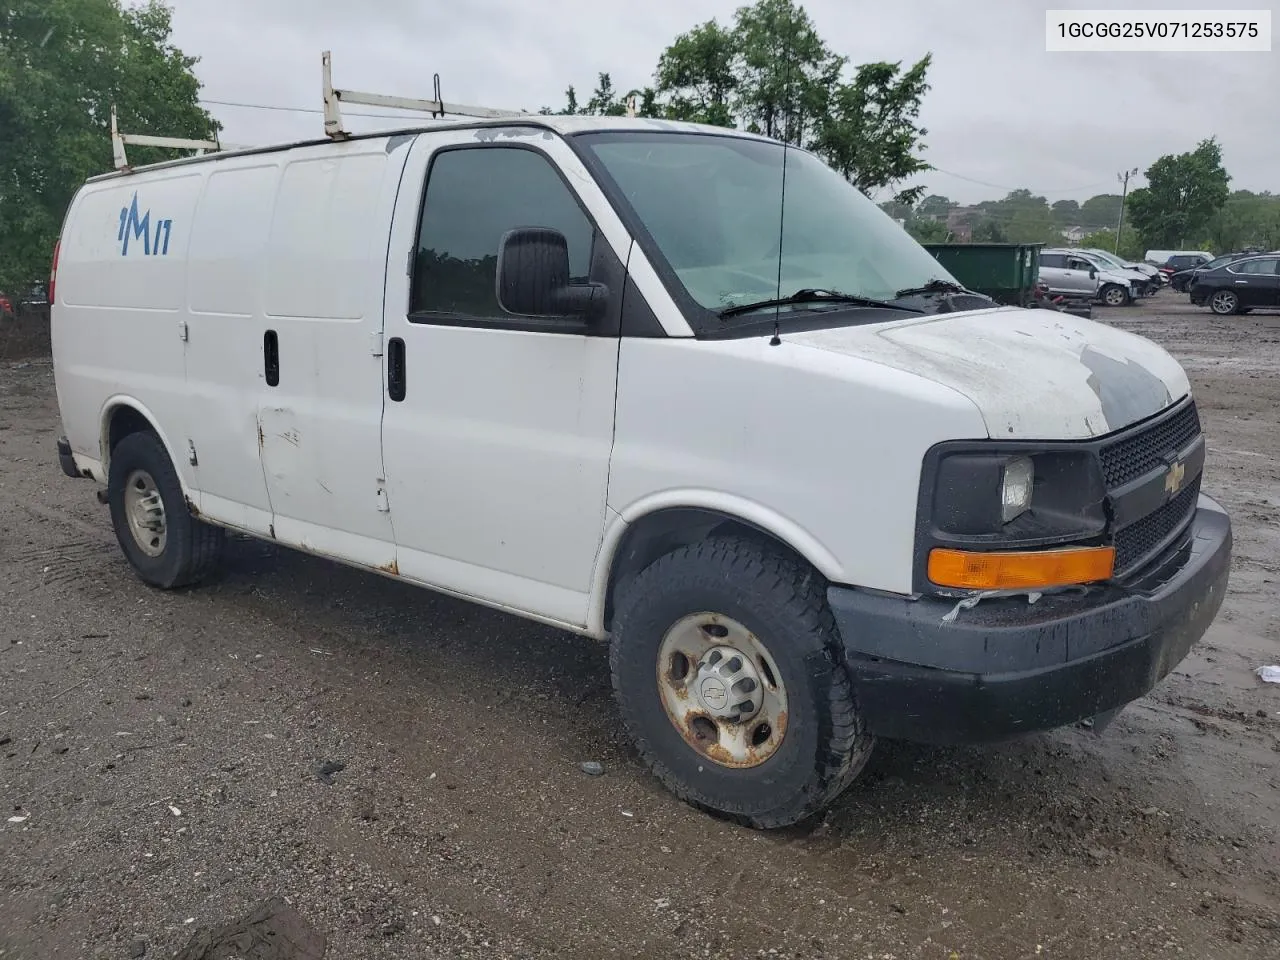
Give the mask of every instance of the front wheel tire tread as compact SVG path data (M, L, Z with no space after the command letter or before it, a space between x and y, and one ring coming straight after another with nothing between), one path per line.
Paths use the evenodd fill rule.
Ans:
M667 553L641 572L620 594L614 619L610 655L615 696L632 739L647 768L678 798L700 810L755 829L772 829L794 825L821 811L855 780L869 759L875 741L866 731L844 660L840 636L825 597L825 582L813 569L763 543L736 536L714 536ZM773 645L798 641L806 646L801 652L809 680L826 693L819 715L818 751L803 789L770 809L744 813L727 810L694 785L677 776L634 721L637 712L662 709L660 704L644 704L642 694L623 681L631 625L647 602L659 595L665 585L686 584L695 579L730 585L732 590L772 609L795 626L790 636L767 638L774 657L779 656Z

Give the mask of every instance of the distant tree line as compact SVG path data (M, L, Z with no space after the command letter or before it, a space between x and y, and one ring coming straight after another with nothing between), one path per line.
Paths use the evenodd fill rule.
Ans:
M1132 190L1124 201L1125 214L1119 254L1136 260L1148 249L1206 249L1217 253L1245 249L1280 249L1280 194L1229 189L1230 177L1222 165L1220 145L1212 138L1203 140L1190 152L1159 157L1144 173L1148 185ZM1050 201L1025 189L1011 191L1004 198L964 207L942 195L927 195L914 204L893 200L880 205L891 215L902 220L909 231L923 242L955 241L1066 244L1065 232L1077 228L1084 234L1076 241L1081 245L1115 250L1122 203L1121 194L1099 194L1082 203L1072 200Z

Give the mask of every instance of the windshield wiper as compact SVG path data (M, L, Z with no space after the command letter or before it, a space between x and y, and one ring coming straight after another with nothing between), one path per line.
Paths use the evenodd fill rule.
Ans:
M834 291L804 288L786 297L766 300L731 307L721 310L718 315L723 319L728 317L766 308L812 303L819 304L841 304L888 309L916 313L924 312L917 309L886 301Z
M900 290L895 294L895 298L904 298L909 296L936 293L966 293L971 292L962 286L951 281L940 279L932 279L925 285L918 287Z

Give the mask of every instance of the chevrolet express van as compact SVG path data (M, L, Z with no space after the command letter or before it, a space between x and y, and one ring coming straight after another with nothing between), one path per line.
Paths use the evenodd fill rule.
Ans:
M122 551L141 579L160 589L195 583L213 570L230 529L606 641L621 720L656 777L690 804L761 829L796 823L827 807L861 772L877 736L943 743L991 741L1110 715L1173 671L1216 616L1227 585L1232 530L1225 511L1201 492L1206 446L1188 378L1178 363L1147 339L1052 310L949 308L956 281L893 220L812 154L756 135L700 125L639 119L531 116L495 120L437 120L408 130L198 156L99 176L82 185L65 215L50 292L62 470L100 483Z

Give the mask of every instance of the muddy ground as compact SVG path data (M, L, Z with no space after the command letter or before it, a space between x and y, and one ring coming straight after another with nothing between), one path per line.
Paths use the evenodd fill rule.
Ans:
M1238 538L1229 597L1216 625L1178 671L1099 736L1074 728L987 749L936 749L884 742L863 777L819 826L764 835L727 825L680 804L642 770L620 733L603 648L583 639L257 542L236 541L224 576L199 589L167 594L145 588L126 567L91 484L64 479L56 466L57 413L48 358L0 364L0 866L0 957L136 957L202 957L200 936L275 898L295 950L252 955L285 958L334 958L991 958L1274 958L1280 954L1280 686L1263 686L1252 669L1280 661L1280 524L1280 314L1218 319L1169 293L1150 303L1097 315L1163 342L1188 366L1210 441L1206 490L1230 508ZM315 770L327 761L346 765L322 780ZM604 776L584 775L580 762L600 761Z

